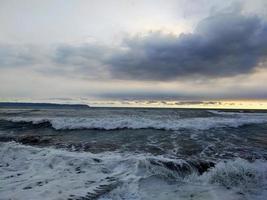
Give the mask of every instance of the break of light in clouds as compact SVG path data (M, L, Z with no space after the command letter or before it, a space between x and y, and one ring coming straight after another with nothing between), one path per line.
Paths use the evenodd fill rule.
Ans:
M113 0L109 1L97 0L52 0L43 1L25 0L20 1L8 0L0 0L0 98L28 98L33 99L48 98L79 98L77 97L108 99L114 100L123 99L190 99L194 100L213 99L267 99L267 93L267 16L267 4L265 0L224 1L212 0L187 1L183 0L130 0Z

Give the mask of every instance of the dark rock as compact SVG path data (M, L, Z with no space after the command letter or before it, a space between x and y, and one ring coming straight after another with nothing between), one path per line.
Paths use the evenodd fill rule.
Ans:
M40 143L40 137L38 136L24 136L20 138L18 138L18 142L22 143L23 144L36 145Z
M191 162L191 163L189 162L191 166L192 166L197 170L200 175L207 171L208 171L209 168L213 168L215 165L215 163L207 161L197 161L195 162Z
M52 138L44 138L40 136L32 135L25 135L27 136L23 136L16 139L17 141L18 142L23 144L34 145L42 145L50 143L51 139Z
M172 171L176 171L178 173L182 176L184 176L192 173L193 172L199 172L197 173L202 174L207 171L208 171L208 169L215 166L216 165L212 162L206 161L189 161L181 163L177 163L170 161L157 160L151 159L150 162L151 164L161 166L166 168Z

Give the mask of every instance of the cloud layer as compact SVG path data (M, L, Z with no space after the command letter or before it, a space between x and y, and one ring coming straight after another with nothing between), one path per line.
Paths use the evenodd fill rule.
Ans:
M194 31L191 33L177 35L160 32L151 32L143 36L126 37L119 46L100 45L95 43L87 43L79 45L68 44L60 45L39 51L37 47L25 46L21 47L6 45L0 46L0 67L29 67L32 65L39 65L44 68L39 70L40 72L51 73L62 73L62 75L71 74L98 79L103 79L155 81L166 81L180 79L197 79L230 77L241 74L247 74L253 72L267 57L267 23L258 16L246 15L230 12L232 13L217 13L199 22Z
M225 77L252 72L267 55L267 24L259 18L255 16L246 16L239 14L229 13L227 14L218 14L205 19L199 23L194 32L190 34L182 34L178 36L163 34L159 32L149 34L144 37L136 37L127 39L124 44L126 49L124 52L113 56L108 62L112 75L117 78L141 80L169 80L178 78L199 77Z

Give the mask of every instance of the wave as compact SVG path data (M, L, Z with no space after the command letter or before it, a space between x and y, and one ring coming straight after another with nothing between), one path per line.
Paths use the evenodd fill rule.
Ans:
M267 177L267 163L260 160L256 160L255 162L249 162L240 158L238 158L230 162L221 162L217 163L215 168L212 169L203 176L208 179L209 183L221 185L227 188L227 189L232 188L237 188L246 191L254 190L258 187L262 187Z
M222 116L206 117L184 118L161 118L135 117L128 116L122 117L97 117L93 118L77 117L49 117L45 118L31 117L17 117L1 118L4 120L16 123L28 123L34 125L46 126L50 126L57 130L91 129L107 130L130 129L151 129L166 130L175 131L185 129L206 130L211 128L238 127L243 125L252 124L258 124L267 122L267 116L258 114L250 115L252 114L241 114L243 115Z
M145 154L123 154L107 152L99 154L71 152L49 148L40 148L25 146L13 142L9 143L0 143L0 154L1 160L0 165L0 176L1 180L0 185L0 196L4 199L41 199L93 199L142 199L146 200L151 199L186 199L192 199L192 197L203 199L264 199L266 194L267 166L267 162L262 160L258 160L251 162L238 158L234 160L212 162L208 161L185 160L169 158L162 156L153 156Z

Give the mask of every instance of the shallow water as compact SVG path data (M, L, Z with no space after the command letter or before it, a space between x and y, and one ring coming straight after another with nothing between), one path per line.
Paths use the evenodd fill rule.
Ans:
M241 199L264 199L267 191L267 113L222 112L205 110L153 109L97 108L84 109L0 109L0 199L133 199Z

